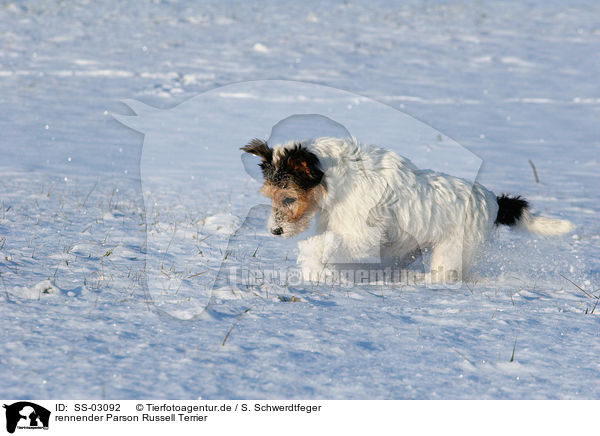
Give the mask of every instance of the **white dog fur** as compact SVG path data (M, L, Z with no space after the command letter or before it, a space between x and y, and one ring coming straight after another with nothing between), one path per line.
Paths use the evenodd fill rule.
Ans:
M422 249L431 249L431 281L462 279L498 224L505 224L543 235L554 235L570 232L574 226L568 221L540 217L530 213L527 202L519 197L498 197L480 184L429 170L418 169L408 160L388 150L360 144L357 139L323 138L279 145L271 149L264 141L254 140L242 150L261 156L265 185L261 191L273 199L272 213L268 224L273 234L285 237L293 236L305 230L313 218L317 234L300 242L298 261L305 279L321 280L331 272L334 264L344 262L358 262L365 259L392 259L396 262L407 263Z

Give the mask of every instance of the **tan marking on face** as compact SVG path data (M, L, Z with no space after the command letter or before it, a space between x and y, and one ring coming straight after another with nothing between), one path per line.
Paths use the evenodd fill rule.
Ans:
M325 193L323 186L319 185L306 191L292 184L286 187L277 186L267 181L261 189L261 193L272 199L272 212L269 221L269 226L271 231L278 227L282 230L281 236L286 237L292 236L306 230L310 223L310 219L315 211L317 210L319 201Z

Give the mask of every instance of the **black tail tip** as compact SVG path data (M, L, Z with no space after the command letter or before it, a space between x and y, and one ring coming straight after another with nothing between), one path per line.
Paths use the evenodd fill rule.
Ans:
M499 208L495 224L500 225L514 226L521 218L524 210L525 210L529 207L529 203L525 199L518 195L513 197L504 194L496 198Z

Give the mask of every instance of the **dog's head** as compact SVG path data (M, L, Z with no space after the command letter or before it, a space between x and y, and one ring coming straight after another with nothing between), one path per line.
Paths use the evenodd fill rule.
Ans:
M318 207L319 201L325 193L324 174L320 167L317 156L299 143L289 146L272 149L263 140L255 139L241 149L245 152L259 156L262 160L260 164L265 182L260 192L272 199L272 210L268 225L272 234L284 237L291 237L307 229L310 223L310 219Z

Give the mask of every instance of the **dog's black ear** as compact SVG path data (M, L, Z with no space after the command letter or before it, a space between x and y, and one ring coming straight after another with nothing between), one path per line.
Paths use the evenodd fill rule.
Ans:
M285 170L292 175L298 184L305 189L311 188L319 184L322 180L324 174L319 167L320 165L319 161L316 155L300 145L299 143L292 148L286 150L284 157L282 160Z
M248 153L253 154L262 158L263 162L270 163L272 162L273 154L273 149L269 148L266 142L257 138L253 138L248 144L240 149Z

